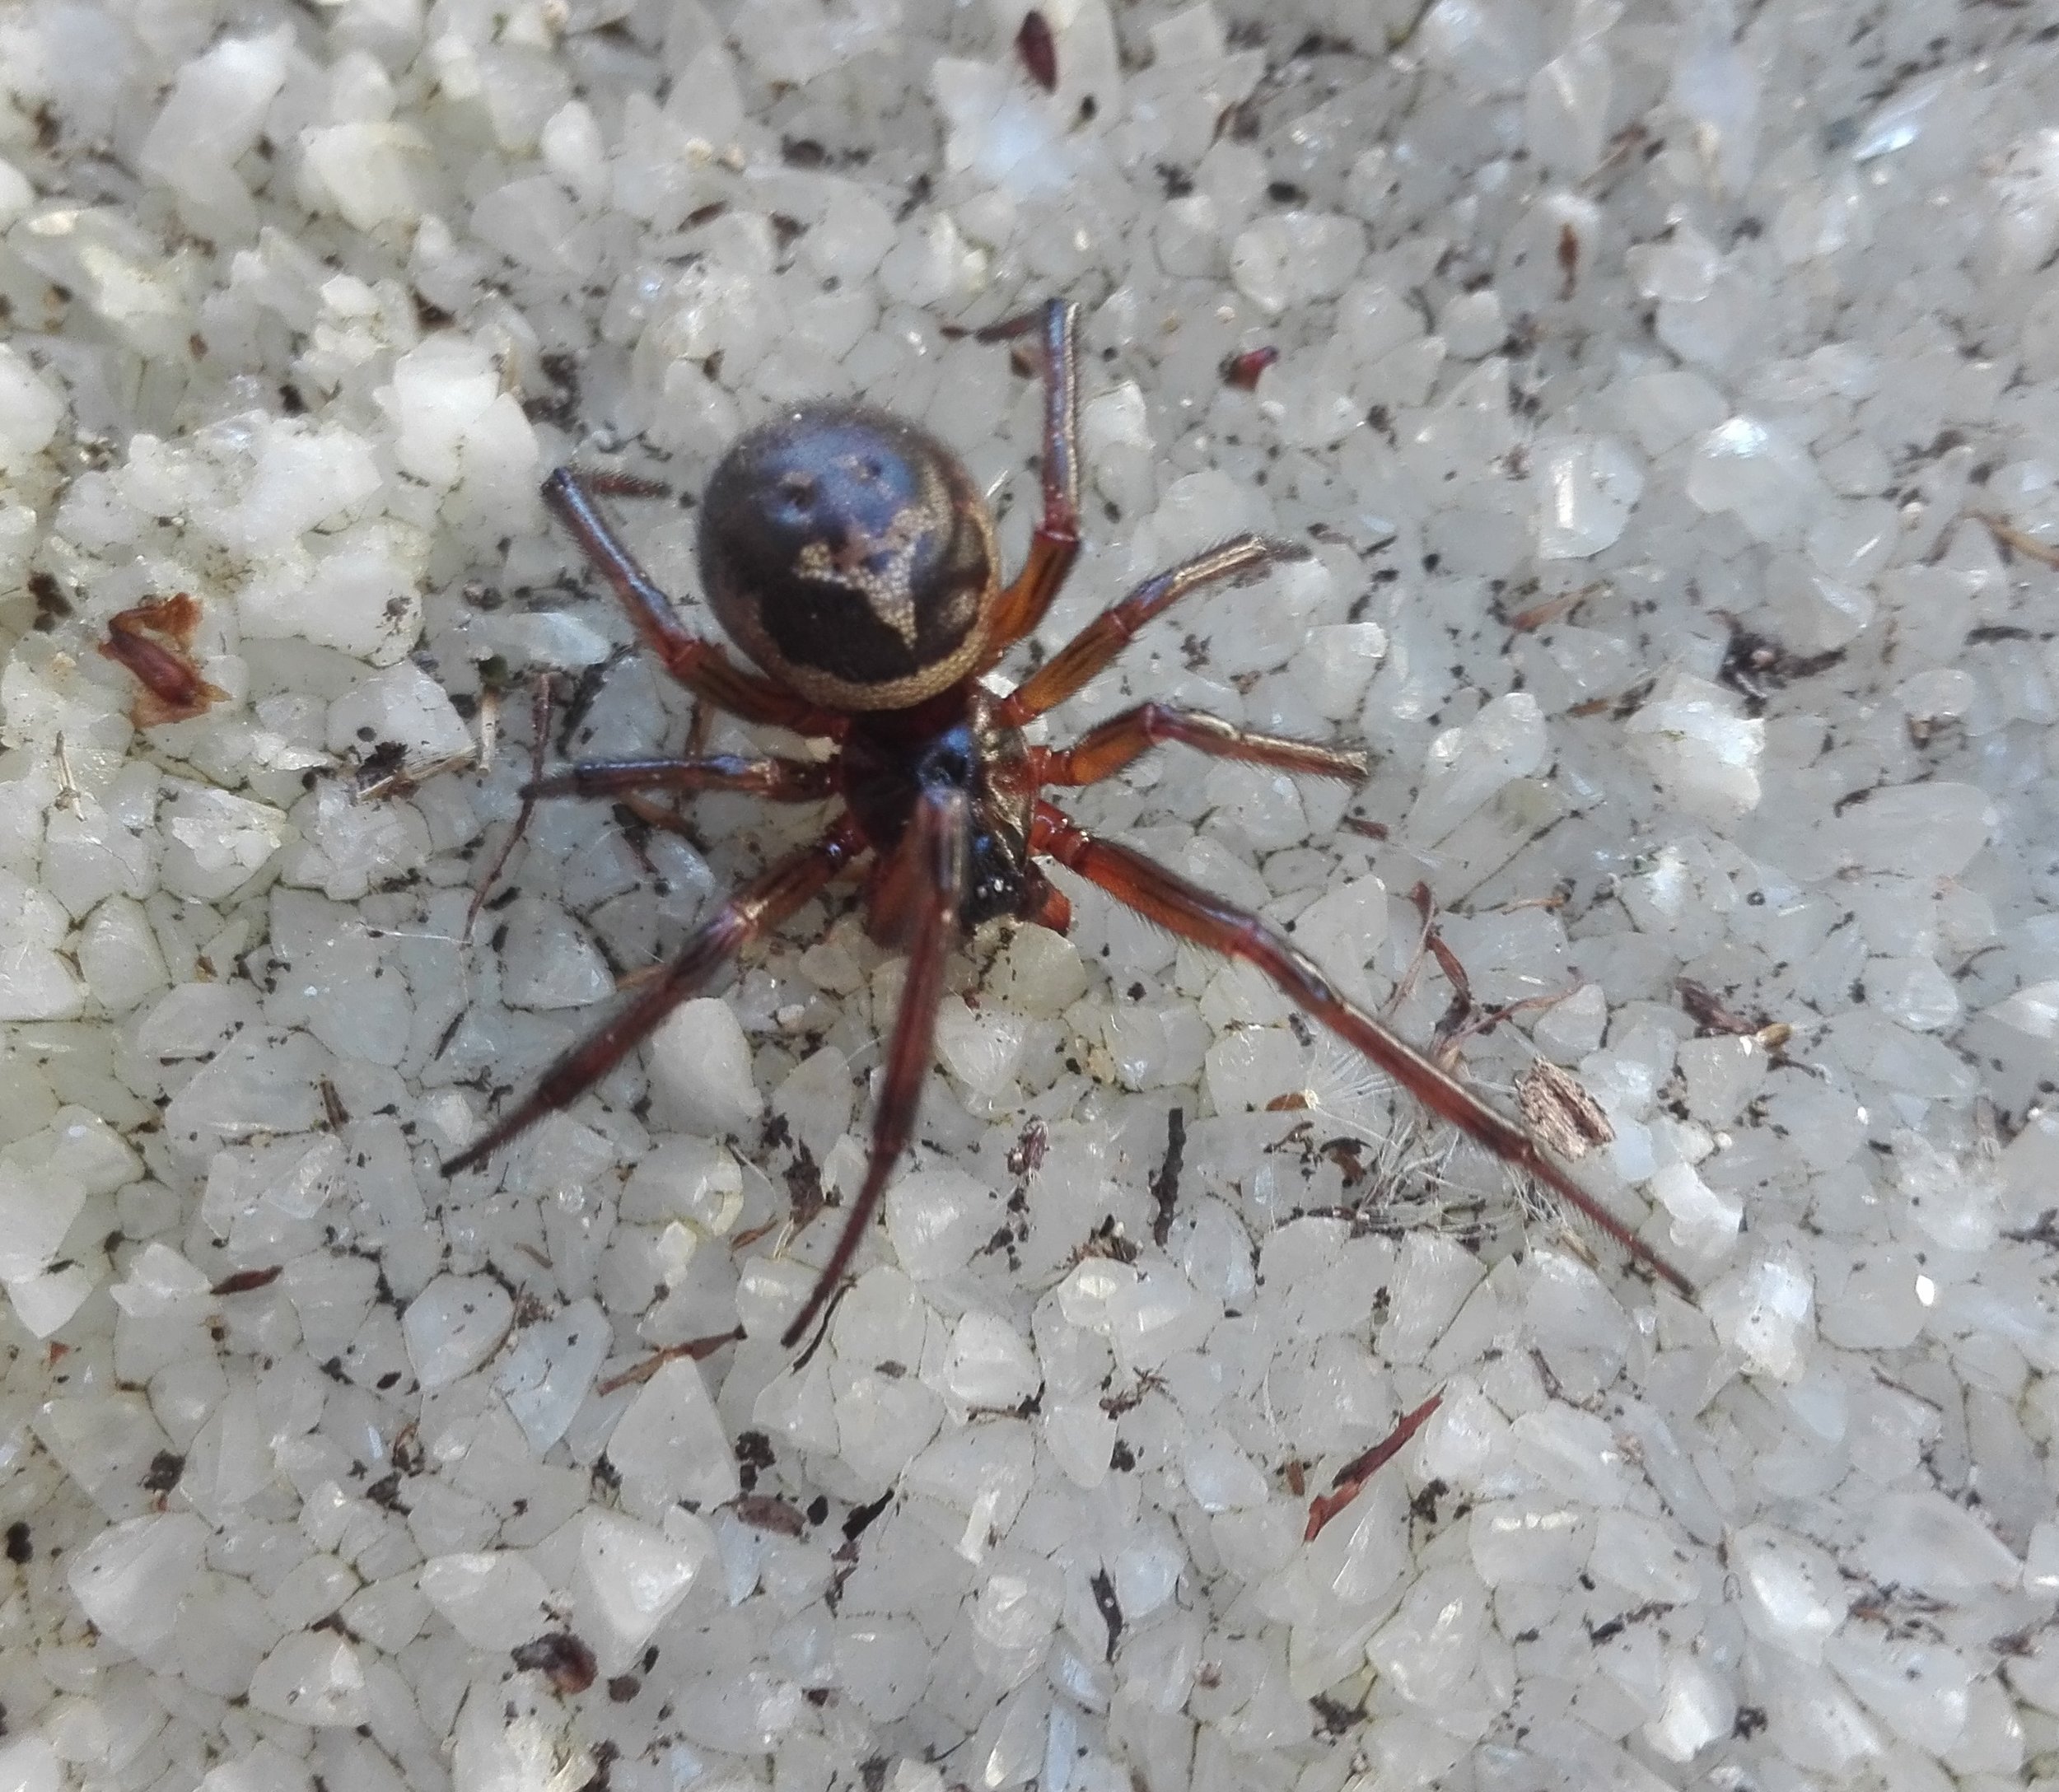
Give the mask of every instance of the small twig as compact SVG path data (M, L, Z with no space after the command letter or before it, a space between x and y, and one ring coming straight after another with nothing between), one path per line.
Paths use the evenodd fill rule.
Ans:
M1166 1151L1160 1169L1151 1182L1151 1191L1157 1206L1151 1229L1154 1243L1163 1248L1168 1241L1174 1215L1183 1164L1185 1136L1184 1110L1175 1105L1168 1111Z
M2041 541L1994 513L1978 511L1973 514L1986 525L1999 543L2047 567L2059 570L2059 548Z
M1409 899L1417 908L1422 922L1418 941L1403 974L1384 1006L1388 1015L1396 1014L1411 996L1429 949L1428 942L1434 930L1434 900L1426 882L1419 881L1411 891Z
M552 681L549 673L538 674L532 691L532 718L534 731L531 755L531 779L522 796L514 824L485 876L479 882L469 906L460 943L469 943L478 917L532 816L536 801L533 788L542 778L553 709Z
M1440 1405L1441 1391L1399 1419L1388 1436L1346 1465L1333 1479L1333 1493L1319 1496L1311 1504L1303 1541L1313 1541L1338 1514L1351 1504L1375 1473L1401 1450Z
M1762 1024L1744 1019L1733 1012L1714 992L1694 980L1683 976L1676 979L1675 987L1683 1006L1702 1029L1707 1032L1719 1034L1749 1035L1759 1032Z
M668 1363L682 1359L701 1361L731 1343L742 1340L746 1334L741 1326L731 1330L661 1349L637 1365L598 1384L595 1391L597 1396L606 1396L624 1387L645 1384Z

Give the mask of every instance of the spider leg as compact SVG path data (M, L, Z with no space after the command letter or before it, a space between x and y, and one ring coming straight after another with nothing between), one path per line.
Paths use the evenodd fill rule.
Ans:
M999 597L993 614L986 665L992 666L1011 646L1039 627L1075 562L1079 551L1077 450L1077 306L1054 299L1044 306L1041 315L1045 411L1041 467L1043 507L1024 569ZM1005 324L989 334L1010 333Z
M552 473L541 487L543 499L614 590L647 646L659 657L671 676L703 700L751 722L781 726L809 736L841 738L847 726L846 720L737 666L720 646L695 635L680 626L665 595L653 583L600 511L591 494L573 469L562 466Z
M1036 775L1040 782L1067 786L1090 784L1106 779L1160 742L1179 742L1209 756L1269 766L1291 772L1360 782L1369 773L1366 755L1247 730L1207 713L1147 702L1119 714L1094 728L1069 749L1032 749L1039 755Z
M474 1168L549 1113L569 1105L652 1033L679 1004L703 992L747 945L791 915L857 857L866 843L856 820L846 814L810 847L771 868L736 893L689 937L679 955L601 1027L563 1054L544 1075L534 1090L483 1136L441 1166L448 1176Z
M808 1328L844 1276L863 1239L889 1175L909 1143L930 1067L946 960L955 938L968 856L969 807L963 791L935 787L922 793L901 839L869 891L876 936L904 945L908 952L906 978L886 1061L864 1182L850 1208L836 1244L803 1307L782 1335L782 1344L791 1348Z
M716 755L704 757L577 762L556 775L539 777L522 792L525 799L565 796L602 796L656 789L688 792L717 791L746 793L777 801L806 802L835 794L836 774L833 765L784 758Z
M996 716L1005 726L1016 726L1044 713L1070 698L1109 665L1147 623L1182 597L1208 585L1257 573L1274 562L1305 558L1304 550L1288 544L1245 534L1229 539L1143 581L1096 618L1011 694L998 701Z
M1542 1152L1529 1134L1378 1020L1337 992L1318 967L1264 919L1217 898L1127 847L1090 837L1051 805L1038 803L1030 844L1179 937L1256 967L1302 1009L1396 1080L1416 1100L1507 1162L1549 1187L1622 1248L1691 1300L1693 1287L1682 1274Z

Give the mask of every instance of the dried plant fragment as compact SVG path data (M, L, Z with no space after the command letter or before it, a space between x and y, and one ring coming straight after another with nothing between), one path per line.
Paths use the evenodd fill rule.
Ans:
M183 591L168 599L150 599L110 618L108 639L98 645L100 655L124 666L143 686L131 708L131 719L139 729L194 719L230 695L203 678L189 651L201 615L198 601Z
M1401 1417L1386 1437L1342 1468L1333 1478L1332 1493L1319 1497L1311 1503L1303 1541L1313 1541L1332 1519L1354 1500L1375 1473L1401 1450L1440 1405L1441 1392Z
M1556 1064L1540 1059L1534 1062L1516 1078L1515 1090L1520 1111L1538 1141L1561 1156L1576 1162L1592 1149L1611 1142L1616 1136L1604 1112L1578 1081Z
M1263 372L1280 359L1280 351L1272 346L1262 346L1228 357L1222 366L1221 376L1225 384L1236 389L1248 391L1255 390Z
M1056 91L1058 77L1056 43L1048 21L1039 10L1031 9L1025 14L1014 44L1021 63L1032 80L1048 94Z

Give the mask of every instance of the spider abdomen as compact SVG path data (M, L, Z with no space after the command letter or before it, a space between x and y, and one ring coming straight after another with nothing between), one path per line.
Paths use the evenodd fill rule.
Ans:
M706 595L727 632L767 673L813 702L847 712L905 708L948 688L970 672L984 647L983 618L996 582L992 527L963 465L927 432L881 410L842 403L797 408L746 433L726 453L707 487L698 553Z

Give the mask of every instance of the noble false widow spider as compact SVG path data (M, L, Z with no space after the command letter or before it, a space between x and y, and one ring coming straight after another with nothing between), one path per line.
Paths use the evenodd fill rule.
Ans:
M1207 714L1146 702L1114 716L1066 749L1029 745L1022 727L1080 691L1152 619L1195 590L1254 576L1303 550L1248 534L1235 537L1137 585L1006 696L990 693L983 676L1040 624L1078 555L1076 306L1056 301L987 336L1040 334L1044 400L1041 515L1024 570L1003 586L986 505L959 460L927 432L882 411L838 401L796 408L744 434L714 469L702 508L698 559L708 603L755 673L684 628L568 467L553 473L542 492L670 674L698 698L744 719L835 743L827 761L720 756L579 763L532 786L535 796L735 790L780 801L842 800L821 838L738 890L606 1024L554 1062L531 1093L444 1169L472 1169L544 1116L574 1101L748 947L870 853L863 900L871 937L908 957L863 1180L835 1247L782 1342L796 1342L847 1272L914 1127L952 945L987 921L1015 917L1064 931L1070 906L1035 862L1050 858L1183 939L1254 965L1299 1006L1390 1075L1422 1104L1561 1197L1631 1254L1688 1294L1688 1281L1542 1151L1527 1132L1335 988L1272 924L1210 894L1123 846L1090 836L1039 793L1104 780L1161 742L1305 775L1359 781L1368 769L1363 755L1249 730Z

